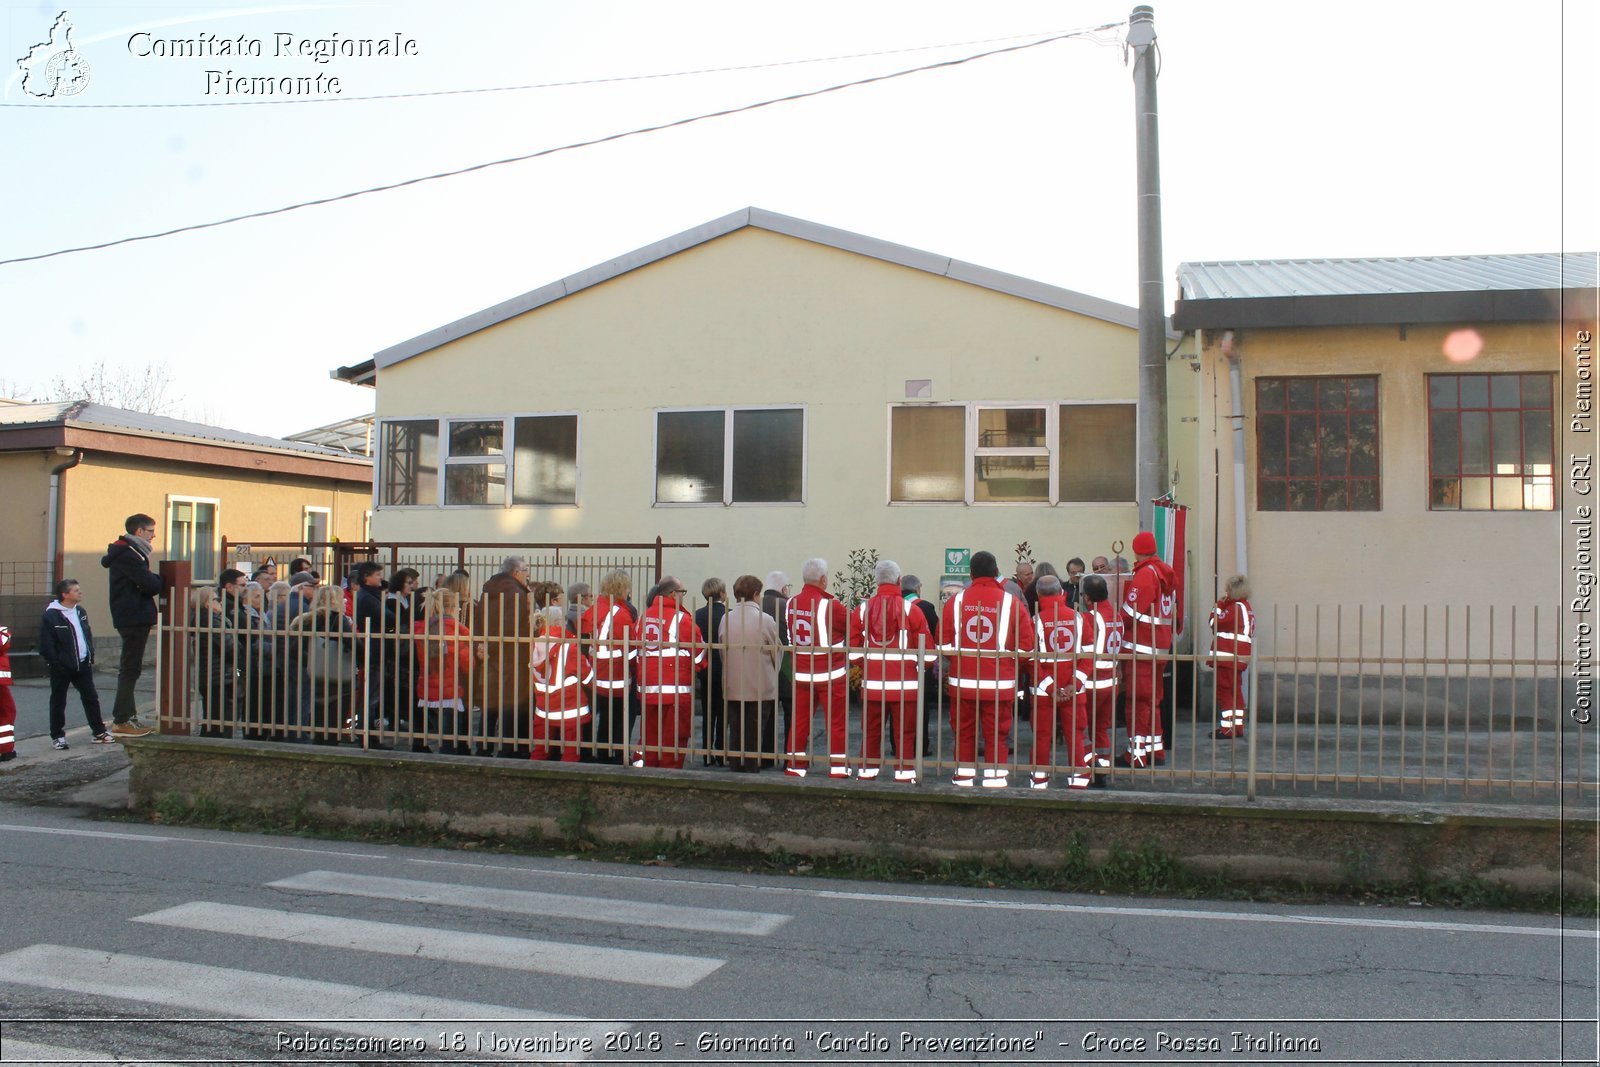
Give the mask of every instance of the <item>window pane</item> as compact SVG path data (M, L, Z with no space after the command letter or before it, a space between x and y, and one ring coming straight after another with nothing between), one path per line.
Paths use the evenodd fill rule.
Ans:
M1258 422L1258 453L1259 473L1263 476L1284 476L1287 472L1286 416L1280 414L1260 415Z
M766 502L800 502L803 498L804 412L797 409L782 410L751 410L734 412L733 435L733 502L743 503Z
M965 410L960 407L896 407L891 410L890 498L894 501L935 501L962 502L965 498L964 462L966 429Z
M656 498L658 502L719 503L723 501L724 441L724 412L720 411L658 412Z
M1521 385L1524 406L1532 408L1538 407L1547 408L1551 406L1552 398L1552 379L1550 375L1542 374L1528 374L1522 376Z
M1475 411L1465 411L1461 413L1462 473L1473 474L1489 474L1489 420L1487 412Z
M1430 471L1435 477L1460 474L1460 456L1459 415L1454 411L1440 411L1430 415Z
M1352 410L1377 410L1377 379L1372 377L1349 378L1349 405Z
M1327 511L1340 511L1349 510L1348 487L1350 483L1341 479L1331 479L1321 482L1321 495L1320 509Z
M1350 448L1351 462L1350 467L1352 475L1374 476L1378 474L1379 441L1378 436L1378 416L1375 410L1351 413L1349 422L1350 430Z
M1284 411L1284 380L1280 378L1263 378L1257 380L1257 405L1258 411Z
M1553 478L1547 475L1524 479L1524 508L1528 510L1553 510L1554 504Z
M1047 502L1049 486L1049 458L1045 456L1025 456L975 456L975 472L974 501Z
M1461 483L1459 479L1447 478L1436 478L1431 481L1430 508L1437 510L1458 510L1460 506Z
M1315 410L1317 385L1315 379L1307 378L1293 378L1288 380L1288 410L1303 411Z
M1491 478L1462 478L1461 507L1465 510L1489 510L1491 501Z
M1488 406L1488 378L1484 375L1465 375L1459 377L1461 401L1461 408L1484 408Z
M1500 374L1490 376L1491 398L1491 406L1497 408L1516 408L1521 406L1520 376L1512 374Z
M1521 419L1519 411L1496 411L1491 414L1492 444L1492 460L1495 475L1520 474Z
M446 466L446 504L458 505L503 506L505 498L505 465L501 463L459 463Z
M1258 510L1275 511L1287 510L1286 495L1286 485L1281 479L1262 480L1258 486Z
M1428 378L1430 407L1435 410L1459 407L1458 380L1456 375L1433 375Z
M1317 471L1316 455L1317 435L1317 420L1314 414L1289 415L1288 467L1290 475L1315 475Z
M1552 422L1550 414L1546 411L1525 411L1523 417L1524 463L1529 466L1523 472L1529 474L1529 468L1538 465L1548 465L1552 463Z
M1110 404L1106 405L1061 405L1060 412L1059 500L1063 502L1112 502L1131 501L1136 498L1136 404Z
M978 431L977 447L982 448L1026 448L1046 446L1045 409L1039 408L1000 409L996 408L980 408L977 413Z
M473 420L469 421L452 421L449 425L449 456L454 457L503 456L504 425L502 420Z
M1319 468L1323 476L1344 476L1348 470L1348 449L1349 435L1347 419L1342 413L1325 413L1321 417L1318 436Z
M517 418L514 428L513 483L513 505L553 505L576 503L577 465L577 415Z
M1377 479L1353 479L1351 483L1351 509L1359 511L1379 511L1379 483Z
M438 497L438 420L387 421L382 424L380 492L379 505L397 505L436 504Z
M1523 501L1523 480L1519 477L1498 477L1493 479L1493 510L1521 510Z
M1318 383L1318 407L1324 411L1342 410L1347 407L1346 392L1346 380L1341 378L1320 379Z
M1311 511L1318 510L1319 501L1318 494L1318 483L1314 480L1307 479L1303 480L1291 480L1287 483L1288 511Z

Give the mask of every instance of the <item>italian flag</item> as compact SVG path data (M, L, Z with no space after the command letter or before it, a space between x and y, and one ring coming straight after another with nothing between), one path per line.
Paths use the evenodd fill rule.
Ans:
M1174 628L1176 635L1184 632L1186 595L1186 528L1188 507L1176 503L1168 496L1153 501L1152 524L1157 546L1157 555L1174 570L1176 579L1176 606L1174 614Z

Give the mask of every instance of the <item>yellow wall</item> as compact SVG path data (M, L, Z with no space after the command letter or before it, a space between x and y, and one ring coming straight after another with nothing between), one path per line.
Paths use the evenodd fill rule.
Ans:
M932 378L933 402L1137 399L1136 330L768 231L745 228L380 371L377 404L379 417L580 412L578 508L380 509L374 517L374 537L387 540L520 541L708 541L710 551L669 553L667 565L697 589L700 578L784 569L797 579L802 561L821 554L838 570L852 548L875 548L933 586L946 546L994 550L1008 574L1017 542L1030 541L1036 559L1056 561L1106 552L1114 539L1131 540L1138 520L1132 505L888 505L888 407L904 400L906 378ZM654 411L658 408L799 403L808 406L806 505L654 506Z
M1501 658L1511 655L1534 656L1533 606L1539 604L1542 655L1555 640L1561 575L1554 565L1561 534L1563 396L1558 377L1555 398L1556 510L1539 512L1429 511L1428 506L1428 401L1425 374L1559 371L1562 333L1557 323L1408 326L1330 327L1238 331L1244 421L1247 550L1264 651L1378 656L1379 605L1387 605L1385 643L1391 655L1400 654L1400 605L1408 606L1404 629L1408 655L1420 655L1426 635L1428 656L1460 658L1468 654ZM1378 375L1381 511L1273 513L1256 510L1255 378L1272 375ZM1236 572L1228 362L1219 351L1221 331L1206 333L1199 401L1204 491L1198 491L1193 535L1200 600L1213 597L1213 549L1217 549L1215 573L1223 577ZM1468 363L1452 363L1442 352L1445 337L1458 328L1474 328L1484 342L1480 356ZM1216 504L1209 486L1215 467L1221 469ZM1514 632L1509 607L1518 605Z
M43 451L0 454L0 489L4 494L4 505L0 510L0 564L38 564L47 560L47 518L49 471L60 459Z

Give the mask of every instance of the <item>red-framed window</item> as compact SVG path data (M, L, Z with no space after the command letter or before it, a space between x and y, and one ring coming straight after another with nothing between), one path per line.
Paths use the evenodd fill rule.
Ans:
M1380 508L1378 378L1374 376L1289 376L1256 378L1257 465L1257 509L1261 511L1376 511Z
M1555 506L1553 410L1553 374L1435 374L1427 376L1429 403L1429 510L1552 510Z

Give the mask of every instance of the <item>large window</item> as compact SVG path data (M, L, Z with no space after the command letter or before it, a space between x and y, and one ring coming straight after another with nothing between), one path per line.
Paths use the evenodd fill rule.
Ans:
M1380 508L1378 413L1378 380L1376 376L1352 377L1277 377L1256 379L1257 451L1257 509L1264 511L1374 511Z
M656 445L656 502L663 504L719 504L802 503L804 499L805 414L801 408L729 409L657 412Z
M167 554L168 560L185 560L191 564L191 579L196 582L214 581L217 576L218 535L217 528L217 500L168 497Z
M1129 403L1091 404L977 404L896 406L890 409L889 499L895 503L1125 503L1135 500L1136 441L1134 432L1136 405Z
M379 506L456 506L501 508L510 506L573 505L577 503L578 416L572 414L390 420L381 424L379 468Z
M1550 374L1440 374L1428 375L1430 510L1552 510L1554 506L1553 421L1553 380Z

